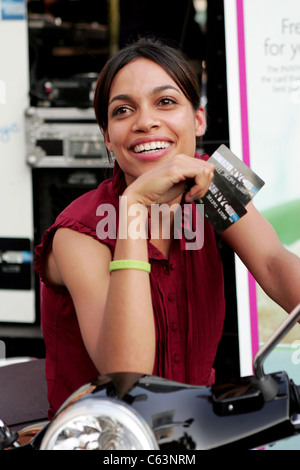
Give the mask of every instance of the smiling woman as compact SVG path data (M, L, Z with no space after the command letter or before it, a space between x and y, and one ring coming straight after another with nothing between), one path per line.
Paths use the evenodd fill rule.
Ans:
M36 249L35 267L41 278L41 312L46 351L48 390L51 416L73 391L99 374L125 371L158 375L173 380L190 384L209 385L215 381L213 365L223 326L225 307L222 265L214 231L205 217L197 217L197 200L206 194L214 175L214 166L207 162L208 156L195 154L196 139L205 132L205 114L200 102L197 78L187 61L180 52L153 39L141 39L120 51L110 59L101 72L95 90L94 106L97 119L108 149L115 157L113 178L105 181L96 189L78 198L60 214L54 224L46 231L41 244ZM299 301L300 259L284 250L272 228L250 203L245 215L221 235L234 249L269 295L289 312ZM112 207L116 225L110 228L110 236L99 239L99 218L102 229L106 216L103 207ZM167 206L169 236L165 237L163 211L153 218L153 206ZM190 234L202 233L203 243L193 245L193 249L187 248ZM139 237L133 236L130 228L136 223L136 207L140 208ZM173 229L178 223L178 213L184 237L177 237Z
M205 121L204 110L198 106L197 110L193 109L192 105L179 86L171 78L161 66L146 58L140 58L131 62L117 72L110 88L110 100L108 104L108 126L103 130L107 148L117 156L118 163L123 171L128 184L147 169L151 168L151 163L173 159L174 155L183 154L194 158L195 152L195 136L201 136L205 129Z

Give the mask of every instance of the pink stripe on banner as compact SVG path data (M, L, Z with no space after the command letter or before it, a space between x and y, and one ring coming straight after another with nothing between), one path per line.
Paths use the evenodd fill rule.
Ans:
M243 162L250 166L249 128L248 117L247 90L246 67L245 42L243 0L236 0L237 10L238 45L239 67L240 96L241 116L242 144ZM256 286L255 280L249 272L248 276L249 288L249 299L250 303L252 350L252 356L254 357L259 348L258 326L257 309Z

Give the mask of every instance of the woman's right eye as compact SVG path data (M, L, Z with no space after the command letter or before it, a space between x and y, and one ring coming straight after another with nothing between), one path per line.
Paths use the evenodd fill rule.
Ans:
M119 106L114 109L112 113L112 116L116 116L125 114L130 112L130 108L127 106L121 105L123 106Z

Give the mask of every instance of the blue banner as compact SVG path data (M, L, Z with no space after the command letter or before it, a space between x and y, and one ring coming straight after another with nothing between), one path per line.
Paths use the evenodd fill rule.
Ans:
M26 4L25 0L2 0L0 1L1 9L1 15L0 19L3 20L22 20L26 18L27 14Z

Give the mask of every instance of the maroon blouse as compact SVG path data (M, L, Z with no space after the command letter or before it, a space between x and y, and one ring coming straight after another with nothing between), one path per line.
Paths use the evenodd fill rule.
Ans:
M184 383L202 385L211 385L214 380L213 365L219 341L222 334L225 309L223 274L221 261L213 229L204 218L204 243L202 248L195 250L185 250L185 238L176 239L172 242L169 260L148 241L148 249L151 272L150 276L156 333L156 355L153 374ZM46 349L46 375L48 384L49 418L51 418L57 409L72 392L98 375L96 368L89 357L82 340L72 299L66 288L51 286L46 278L44 267L46 254L56 230L61 227L67 227L93 237L109 246L113 256L116 238L100 240L97 235L97 225L101 217L95 214L99 204L109 203L114 205L118 215L118 201L126 186L123 173L116 163L112 179L103 181L98 188L89 192L72 202L58 217L55 222L45 233L41 244L36 248L35 267L41 278L41 321ZM197 207L192 202L193 217ZM200 158L208 159L206 155Z

